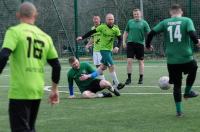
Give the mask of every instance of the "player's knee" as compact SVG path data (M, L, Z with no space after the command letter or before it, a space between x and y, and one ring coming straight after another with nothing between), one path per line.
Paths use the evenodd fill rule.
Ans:
M105 80L101 80L100 82L100 86L103 88L111 86L111 83L109 81Z
M99 68L104 71L105 70L107 69L107 66L103 65L99 65L101 66Z
M82 94L83 97L85 98L89 98L91 94L91 92L89 91L84 91Z

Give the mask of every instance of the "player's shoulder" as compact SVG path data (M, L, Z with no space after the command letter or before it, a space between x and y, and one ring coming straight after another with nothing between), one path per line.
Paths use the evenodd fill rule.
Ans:
M114 24L113 27L114 28L119 29L119 26Z
M89 65L89 62L84 61L79 63L81 64L79 65L84 66L82 65L86 66L84 65Z

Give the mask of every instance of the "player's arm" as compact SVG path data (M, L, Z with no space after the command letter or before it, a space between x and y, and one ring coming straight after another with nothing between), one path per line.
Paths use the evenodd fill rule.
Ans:
M6 65L10 55L12 51L11 50L7 48L3 48L0 52L0 72L1 74L3 70Z
M194 44L198 44L199 40L198 42L198 38L197 35L195 31L189 31L188 33L190 37L190 38L193 42Z
M128 36L128 32L126 31L124 31L123 38L123 48L126 48L126 41Z
M58 85L60 78L60 74L61 68L60 64L58 60L58 58L54 58L56 59L47 59L48 64L52 67L52 76L51 74L52 81L52 85L51 92L49 97L49 101L52 105L55 104L59 103L59 96L58 89Z
M68 82L69 94L69 98L75 98L74 91L73 81L73 77L70 76L70 73L67 74Z
M149 49L150 49L151 45L151 42L153 38L157 33L153 30L152 30L148 33L146 41L146 48Z
M91 37L85 47L86 49L87 47L87 49L93 45L94 41L92 37Z
M76 41L77 39L77 41L82 40L86 38L87 38L93 34L97 32L95 28L94 30L89 31L89 32L82 36L77 37Z

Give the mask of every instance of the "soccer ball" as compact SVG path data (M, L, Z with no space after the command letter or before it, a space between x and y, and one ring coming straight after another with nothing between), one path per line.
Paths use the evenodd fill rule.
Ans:
M168 90L170 87L169 81L169 77L167 76L162 76L161 78L160 76L158 83L159 87L163 90Z

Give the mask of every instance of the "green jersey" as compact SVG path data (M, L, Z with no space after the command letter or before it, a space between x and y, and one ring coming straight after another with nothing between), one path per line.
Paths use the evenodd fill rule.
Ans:
M92 36L93 42L93 51L95 52L99 52L101 47L100 42L100 34L101 36L100 32L96 32L98 33L94 33ZM93 30L97 28L94 26L90 29Z
M99 25L96 29L96 31L101 33L100 41L101 49L102 50L107 50L112 51L114 43L114 41L116 37L121 35L121 33L118 27L118 26L115 25L111 28L106 25L106 24L103 24Z
M80 68L78 69L71 68L68 72L67 74L68 80L68 84L72 86L73 86L73 80L75 81L77 85L81 92L81 93L88 89L88 87L90 84L94 79L92 78L87 79L87 80L82 81L78 78L80 78L82 74L89 74L95 71L95 70L90 64L85 62L81 62L80 64Z
M167 59L167 63L170 64L181 64L186 63L192 60L193 60L193 56L192 43L188 34L189 31L195 31L195 29L193 23L191 19L186 17L175 17L167 19L166 19L161 22L152 29L156 32L164 32L164 42L166 45L166 51L165 51Z
M3 48L7 48L11 50L12 50L12 52L10 58L10 63L11 77L9 93L8 95L10 99L41 99L43 94L44 84L44 67L47 59L53 59L58 57L52 41L51 37L42 31L37 27L33 25L22 23L8 29L6 33L3 45Z
M128 33L127 42L132 42L140 44L143 44L144 46L145 40L145 33L146 33L150 32L150 28L147 22L144 20L143 19L139 20L132 19L130 20L129 20L126 26L125 31Z

